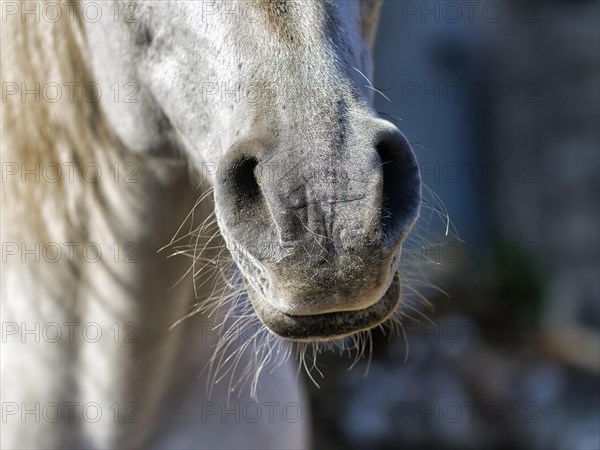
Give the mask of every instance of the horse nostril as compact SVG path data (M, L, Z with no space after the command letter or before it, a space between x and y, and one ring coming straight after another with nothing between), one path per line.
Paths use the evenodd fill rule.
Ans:
M265 200L263 189L260 184L265 182L261 176L261 166L257 158L246 153L242 154L237 152L222 161L222 172L215 182L215 197L217 217L224 236L229 239L230 243L237 242L236 246L229 246L230 251L237 252L240 248L258 258L272 257L274 253L273 242L270 238L273 233L270 213Z
M258 162L255 157L245 156L232 163L229 172L229 187L236 201L240 207L250 206L260 199L261 195L261 190L258 182L256 173Z
M384 246L389 247L393 245L405 235L418 215L420 200L420 177L417 163L410 146L404 137L399 132L388 135L378 143L376 149L380 159L383 179L382 194L381 216L380 221L381 233Z

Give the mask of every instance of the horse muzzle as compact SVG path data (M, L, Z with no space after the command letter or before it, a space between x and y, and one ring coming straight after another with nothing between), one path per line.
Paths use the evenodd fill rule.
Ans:
M411 148L402 134L392 125L380 119L371 119L367 131L346 133L343 139L321 141L321 146L289 138L245 140L229 150L221 163L221 174L215 181L216 212L220 228L230 251L246 280L251 301L259 318L274 333L285 338L299 340L327 340L346 336L379 325L391 316L399 304L401 288L398 261L402 243L418 216L421 194L419 170Z

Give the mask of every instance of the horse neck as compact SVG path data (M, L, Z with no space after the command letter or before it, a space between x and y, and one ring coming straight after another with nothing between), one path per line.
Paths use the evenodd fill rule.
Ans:
M126 159L101 161L102 176L83 202L84 208L77 211L85 237L71 235L68 228L49 232L52 241L64 246L64 242L75 242L75 264L62 258L58 263L42 261L35 264L33 276L20 266L9 267L3 288L3 320L24 323L30 330L37 324L58 323L63 329L63 338L57 343L26 341L33 348L24 351L19 342L3 346L3 380L18 390L8 393L7 399L17 402L78 402L82 404L98 403L102 409L103 419L96 423L83 422L78 430L65 423L65 433L82 433L79 437L72 436L73 442L90 441L109 447L115 442L130 442L124 437L131 437L130 446L139 445L155 427L165 403L177 390L194 383L193 389L205 389L206 385L196 379L213 353L201 314L186 320L172 330L171 325L189 313L196 303L207 297L214 284L208 283L195 293L191 276L182 277L190 267L192 260L182 257L168 258L172 250L158 251L175 235L201 193L195 189L188 175L188 162L140 157L131 162ZM124 405L131 405L143 419L124 427L112 420L112 408L116 403L124 415ZM31 384L5 380L5 376L21 377L23 373L36 373L44 377L43 385L30 389ZM102 252L102 259L95 261L95 251L83 256L78 250L91 245ZM195 209L195 217L210 215L212 208L201 205ZM50 423L49 436L61 436L56 431L62 424ZM66 339L66 322L74 330L73 339ZM129 162L128 171L115 175L116 166L122 171ZM96 329L101 329L102 337L96 341ZM39 357L41 347L49 359ZM33 249L35 240L31 239L26 245ZM202 248L202 239L196 244Z
M139 182L128 186L112 181L105 185L106 197L115 201L109 213L103 208L94 208L90 221L94 223L92 240L98 242L101 248L117 245L122 249L118 258L110 258L100 267L88 267L89 276L85 276L85 300L81 313L81 321L99 322L103 329L112 327L113 338L116 327L121 332L119 338L103 345L88 346L82 354L83 367L101 371L105 376L100 382L86 383L82 386L82 394L91 400L95 397L135 403L149 420L144 426L152 424L152 412L159 412L178 386L186 383L178 377L188 374L194 382L211 354L211 349L207 342L200 314L171 329L172 325L192 311L194 306L209 295L213 284L207 283L205 288L195 292L190 271L191 260L182 256L170 258L173 249L169 248L159 252L175 235L201 193L194 189L188 175L187 163L180 161L149 160L139 161ZM213 211L202 204L194 211L194 217L205 219ZM204 245L202 238L195 246ZM127 253L133 261L125 260Z

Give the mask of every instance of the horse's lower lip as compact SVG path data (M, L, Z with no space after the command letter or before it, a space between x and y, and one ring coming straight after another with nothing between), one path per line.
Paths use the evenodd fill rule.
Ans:
M250 288L250 297L256 313L268 329L277 335L286 339L302 341L323 341L341 338L351 335L357 332L370 329L386 321L394 312L400 301L400 290L401 284L398 274L395 274L390 286L384 295L374 304L362 310L334 312L315 315L307 315L303 316L287 314L277 309L261 299L254 299L258 294Z

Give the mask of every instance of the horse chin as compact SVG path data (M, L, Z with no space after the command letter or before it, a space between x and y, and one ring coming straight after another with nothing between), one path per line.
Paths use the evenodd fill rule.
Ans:
M292 341L321 342L343 338L361 331L366 331L383 323L394 313L400 302L401 283L397 272L384 295L374 304L361 310L333 312L311 315L289 315L276 308L251 287L248 288L249 296L255 311L261 321L270 331L278 336Z

